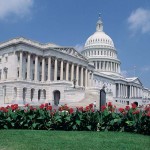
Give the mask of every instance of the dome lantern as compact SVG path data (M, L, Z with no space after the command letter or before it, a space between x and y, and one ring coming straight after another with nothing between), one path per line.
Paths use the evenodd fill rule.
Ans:
M101 14L99 12L99 18L96 25L96 31L101 31L99 32L103 31L103 23L101 18Z

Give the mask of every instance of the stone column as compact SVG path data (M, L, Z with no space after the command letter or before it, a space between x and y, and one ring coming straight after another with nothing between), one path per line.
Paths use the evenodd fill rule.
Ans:
M68 82L69 70L69 62L67 60L66 67L66 79Z
M99 63L99 69L101 72L101 60Z
M50 81L51 79L51 57L49 55L48 60L48 76L47 80Z
M130 93L129 97L131 98L132 97L131 94L131 84L130 87Z
M112 71L112 62L110 62L110 71Z
M134 87L132 85L132 97L134 97Z
M29 52L28 54L28 58L27 67L27 80L28 80L32 79L30 77L30 67L31 65L30 60L31 56Z
M58 70L57 63L57 58L55 58L54 73L54 81L57 81L57 68Z
M22 72L22 66L23 68L22 64L23 58L23 53L24 52L20 51L20 59L19 72L19 79L23 79Z
M93 85L93 74L92 72L91 79L91 88Z
M120 84L118 82L118 97L120 97Z
M79 78L79 66L77 64L76 69L76 86L78 86Z
M87 67L85 70L85 87L87 87L87 75L88 77Z
M38 79L38 56L36 54L35 61L35 67L34 80L37 81Z
M83 86L83 67L81 65L81 75L80 86Z
M61 65L60 76L60 80L63 80L63 60L61 60Z
M95 68L97 71L97 61L95 61Z
M71 71L71 83L73 81L74 77L74 64L72 62Z
M105 62L106 64L105 60L103 66L103 71L106 71L105 65L106 67Z
M45 80L45 58L43 56L42 61L42 82L46 81Z
M119 72L118 69L118 63L117 66L117 74Z
M90 71L88 71L88 80L87 78L88 82L87 80L88 84L87 86L90 87L91 85L90 81L91 83L90 75Z
M128 86L126 84L126 99L128 96Z

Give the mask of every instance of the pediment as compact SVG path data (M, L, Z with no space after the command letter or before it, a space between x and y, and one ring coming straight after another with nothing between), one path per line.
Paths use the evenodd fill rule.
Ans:
M138 79L133 80L133 82L137 84L142 85L141 81L137 78Z
M70 47L55 47L57 48L53 48L60 51L69 55L72 55L73 56L87 61L87 59L81 54L76 50L74 48Z

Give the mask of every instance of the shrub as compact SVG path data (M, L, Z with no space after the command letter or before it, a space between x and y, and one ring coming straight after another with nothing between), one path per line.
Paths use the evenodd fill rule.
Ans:
M133 103L131 109L128 105L124 108L120 108L118 109L110 103L106 106L101 106L101 111L95 110L92 104L83 108L84 107L71 108L66 105L59 107L58 110L52 109L52 106L47 104L42 104L38 107L34 107L27 104L23 107L20 107L16 104L11 105L6 107L0 107L0 129L19 129L52 130L64 130L68 131L73 130L84 131L82 130L97 131L112 131L131 132L150 135L150 105L147 105L143 110L139 110Z

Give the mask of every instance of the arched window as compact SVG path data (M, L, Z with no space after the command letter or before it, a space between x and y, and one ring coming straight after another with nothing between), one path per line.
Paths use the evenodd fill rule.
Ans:
M38 93L38 101L40 101L41 95L41 90L39 88Z
M46 90L44 88L43 93L44 99L46 99Z
M17 89L18 88L14 87L14 99L18 98L17 97Z
M35 89L31 89L31 102L33 100Z
M26 99L27 88L23 88L23 101L25 105Z

